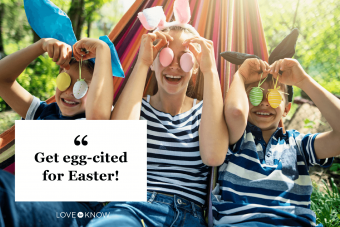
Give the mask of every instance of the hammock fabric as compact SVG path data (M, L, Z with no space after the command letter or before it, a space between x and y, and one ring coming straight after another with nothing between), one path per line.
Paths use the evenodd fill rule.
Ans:
M198 31L201 36L213 41L217 67L219 73L222 92L224 99L234 74L237 69L235 65L229 63L219 56L219 53L226 51L234 51L251 54L255 54L264 60L268 62L268 54L262 25L260 13L257 0L190 0L191 18L191 24ZM114 88L114 102L116 102L130 75L137 57L142 35L147 33L137 18L137 14L146 8L157 6L163 6L167 21L175 19L172 11L174 0L136 0L135 2L125 14L111 32L109 36L115 46L125 74L125 78L121 78L115 77L113 82ZM15 126L6 131L0 135L0 168L14 173L14 149L8 150L14 144ZM145 94L150 93L150 86L155 82L154 77L148 76L145 88ZM211 175L211 179L216 179L216 168L212 168ZM209 211L209 225L212 225L212 215ZM46 101L50 103L55 101L54 96ZM211 180L209 189L213 187L214 181ZM211 207L211 202L208 197L208 207Z

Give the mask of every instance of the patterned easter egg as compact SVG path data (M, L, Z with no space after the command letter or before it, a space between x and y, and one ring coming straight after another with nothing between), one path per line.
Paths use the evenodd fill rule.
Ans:
M268 95L268 101L272 108L277 108L280 104L282 100L282 97L278 90L274 89L275 90L271 90Z
M160 62L164 68L165 67L166 67L170 65L173 60L174 56L174 54L172 50L173 49L171 49L167 47L165 48L161 51L159 56Z
M70 86L71 82L71 77L65 72L63 72L59 74L56 80L56 83L57 87L60 91L64 91Z
M258 106L261 102L263 98L263 94L262 90L258 87L253 87L250 92L249 95L249 99L252 105L254 106Z
M88 87L87 83L83 80L79 80L74 84L73 91L74 96L76 99L80 99L85 96L86 93L88 89Z

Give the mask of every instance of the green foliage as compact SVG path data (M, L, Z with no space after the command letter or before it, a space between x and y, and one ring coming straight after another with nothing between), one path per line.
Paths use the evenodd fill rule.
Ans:
M20 85L33 95L41 99L41 100L45 100L54 95L56 83L56 77L59 71L59 66L56 65L48 55L44 55L38 57L35 61L30 64L23 73L19 76L17 80ZM0 111L4 110L9 109L9 107L0 97Z
M327 185L325 181L322 180L326 192L324 193L319 190L319 186L313 182L313 191L311 197L311 209L316 213L317 219L316 218L317 223L320 223L327 227L338 227L340 224L340 194L339 190L334 182L334 178L330 178L331 188Z
M0 133L4 132L5 131L10 128L10 127L14 125L15 120L19 120L20 118L20 116L16 113L13 111L8 111L0 113Z
M269 53L272 51L293 28L299 28L300 34L296 47L296 53L294 57L299 61L308 74L329 91L334 94L340 95L340 40L339 36L340 26L340 2L335 0L316 0L304 1L288 0L284 2L277 0L264 0L259 2L262 20Z
M330 170L335 172L336 174L340 175L340 163L333 163L331 167L330 166Z

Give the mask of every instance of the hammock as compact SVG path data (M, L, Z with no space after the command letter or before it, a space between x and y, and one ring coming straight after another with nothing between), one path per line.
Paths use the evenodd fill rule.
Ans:
M197 0L190 0L191 18L191 24L198 32L201 36L213 41L217 68L219 73L222 93L224 99L229 86L230 82L237 69L235 65L229 63L219 56L219 53L226 51L234 51L257 55L264 60L268 62L268 54L262 25L260 13L257 0L211 0L207 1ZM136 0L135 2L125 14L111 32L108 36L114 44L118 54L125 74L125 78L114 77L113 81L114 89L114 103L116 102L130 75L136 61L141 40L141 36L148 32L143 27L137 18L137 14L144 9L156 6L163 6L164 12L168 21L175 18L172 11L174 0ZM7 149L14 145L15 139L15 125L0 135L0 168L14 173L14 149ZM155 79L149 75L145 87L145 94L151 93L150 88L153 83L155 83ZM211 178L216 180L216 168L212 168L211 173ZM212 212L208 212L209 226L212 226ZM47 103L55 102L54 96L47 100ZM215 182L211 180L209 188L211 189ZM211 202L209 197L207 206L211 208Z

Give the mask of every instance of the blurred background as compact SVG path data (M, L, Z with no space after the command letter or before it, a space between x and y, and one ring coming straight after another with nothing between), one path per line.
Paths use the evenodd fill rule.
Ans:
M340 0L258 0L266 40L269 54L293 28L298 28L300 32L294 58L298 60L308 74L329 91L340 98ZM51 0L58 6L70 17L78 40L84 37L98 38L109 33L135 0ZM317 213L318 221L326 226L340 226L340 194L336 185L340 185L340 159L337 158L331 168L325 169L314 167L310 170L315 189L312 196L312 203L311 208ZM27 21L22 0L0 0L0 59L39 40L38 36L32 31ZM59 69L47 55L42 55L30 64L18 79L19 83L32 94L44 100L50 97L54 94L56 84L55 80ZM294 87L294 101L291 112L284 122L287 129L295 129L304 133L324 132L331 129L319 110L304 92ZM14 124L14 120L20 119L0 97L0 134Z

